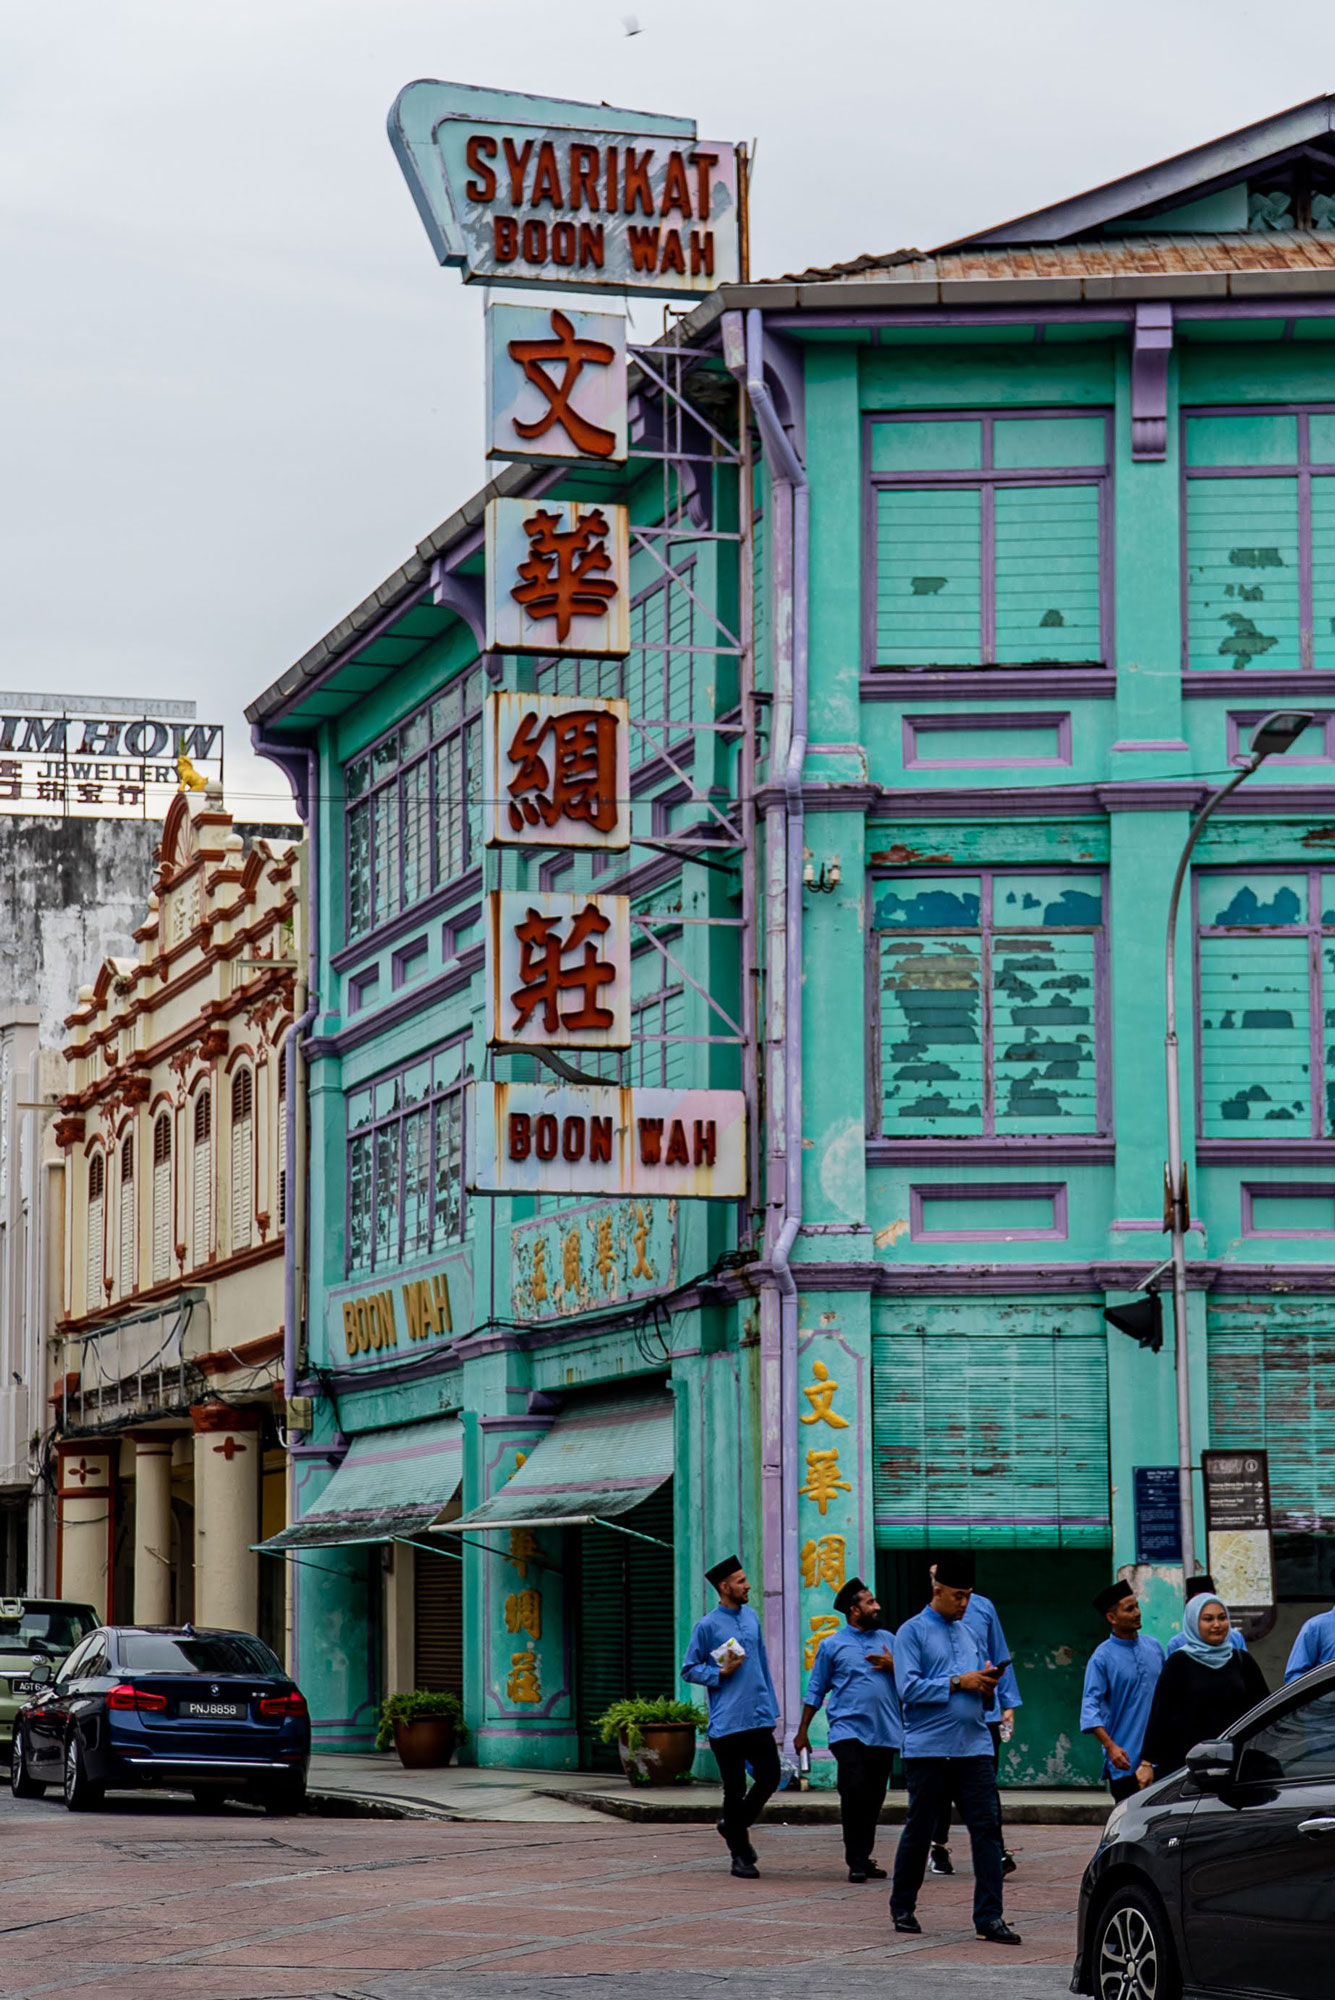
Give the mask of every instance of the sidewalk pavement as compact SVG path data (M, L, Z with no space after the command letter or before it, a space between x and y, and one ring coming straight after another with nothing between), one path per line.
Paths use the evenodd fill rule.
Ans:
M705 1783L667 1787L634 1787L615 1774L452 1765L436 1770L405 1771L393 1752L352 1755L315 1754L310 1761L310 1799L315 1810L335 1814L518 1823L587 1822L606 1815L639 1822L686 1825L713 1824L721 1811L721 1788ZM1103 1790L1081 1788L1002 1789L1003 1816L1009 1824L1102 1826L1111 1805ZM764 1812L766 1822L798 1826L831 1824L838 1820L838 1799L833 1789L778 1793ZM903 1822L906 1794L892 1790L882 1818L891 1825Z

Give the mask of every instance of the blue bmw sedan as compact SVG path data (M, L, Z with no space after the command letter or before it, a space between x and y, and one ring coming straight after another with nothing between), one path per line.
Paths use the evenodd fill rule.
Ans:
M108 1788L187 1788L201 1803L229 1794L251 1798L275 1814L299 1811L304 1801L310 1746L310 1725L306 1701L273 1652L253 1634L186 1627L101 1626L85 1637L54 1673L43 1662L15 1686L25 1701L14 1721L10 1788L16 1797L33 1798L58 1783L70 1810L94 1809Z

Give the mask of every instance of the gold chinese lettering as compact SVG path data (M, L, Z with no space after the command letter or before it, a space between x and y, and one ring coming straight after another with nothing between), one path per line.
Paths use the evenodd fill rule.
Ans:
M803 1582L806 1587L812 1588L822 1584L836 1590L842 1587L846 1579L846 1546L844 1536L825 1535L818 1538L808 1540L803 1544L800 1557Z
M643 1278L652 1282L657 1274L647 1258L647 1244L650 1231L650 1225L644 1206L636 1202L635 1209L635 1224L630 1236L635 1252L635 1260L630 1274L632 1279Z
M505 1601L505 1623L507 1632L514 1634L523 1632L535 1642L540 1640L542 1635L542 1606L540 1590L531 1587L522 1591L509 1594Z
M841 1622L837 1616L826 1614L809 1619L810 1633L805 1642L804 1649L804 1665L808 1671L813 1667L817 1652L824 1639L839 1628Z
M530 1562L536 1565L541 1562L541 1552L534 1529L521 1527L510 1529L508 1559L521 1578L526 1580Z
M839 1477L839 1456L838 1447L825 1450L808 1450L806 1454L807 1483L799 1488L800 1495L810 1498L816 1505L823 1518L826 1514L829 1502L840 1492L851 1492L851 1485Z
M510 1670L507 1676L506 1689L508 1698L514 1703L535 1704L541 1701L541 1691L536 1651L526 1650L512 1653Z
M549 1298L549 1287L547 1269L547 1241L539 1235L533 1242L532 1277L532 1294L535 1302L542 1303Z
M612 1280L615 1272L616 1262L613 1240L612 1217L604 1214L597 1219L595 1235L594 1264L605 1292L613 1289Z
M803 1388L803 1393L811 1405L811 1414L803 1414L800 1420L803 1424L812 1425L822 1421L834 1428L848 1428L848 1420L834 1413L832 1406L839 1384L829 1376L827 1366L818 1359L813 1362L814 1383Z

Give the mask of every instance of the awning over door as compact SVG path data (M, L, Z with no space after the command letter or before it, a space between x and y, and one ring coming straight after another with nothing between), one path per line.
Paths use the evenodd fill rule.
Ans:
M502 1490L467 1514L437 1527L435 1532L447 1534L490 1528L578 1526L625 1515L669 1480L673 1473L673 1403L670 1395L659 1394L591 1404L561 1416Z
M416 1536L433 1524L459 1491L462 1475L462 1424L456 1419L438 1419L355 1436L345 1457L310 1512L257 1547L260 1552L278 1554L290 1550L382 1543Z

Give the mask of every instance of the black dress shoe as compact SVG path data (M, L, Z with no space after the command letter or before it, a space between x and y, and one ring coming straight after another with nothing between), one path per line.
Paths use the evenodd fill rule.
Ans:
M1002 1858L1002 1865L1003 1875L1014 1874L1018 1865L1014 1856L1007 1850L1003 1849Z
M759 1871L754 1862L746 1859L741 1854L734 1854L731 1863L731 1876L747 1879L759 1879Z
M848 1871L848 1879L850 1883L862 1884L867 1882L869 1878L868 1871L864 1868L856 1868L850 1867Z
M896 1932L917 1935L922 1935L922 1928L915 1915L911 1913L903 1914L893 1914L893 1927Z
M866 1874L869 1879L878 1880L887 1879L887 1871L870 1860L865 1864Z
M737 1851L748 1861L754 1864L757 1858L756 1852L748 1837L743 1834ZM728 1836L724 1822L721 1817L716 1823L716 1832L727 1842Z
M976 1927L976 1937L980 1940L1003 1945L1019 1945L1022 1941L1021 1936L1002 1919L997 1919L986 1925Z

